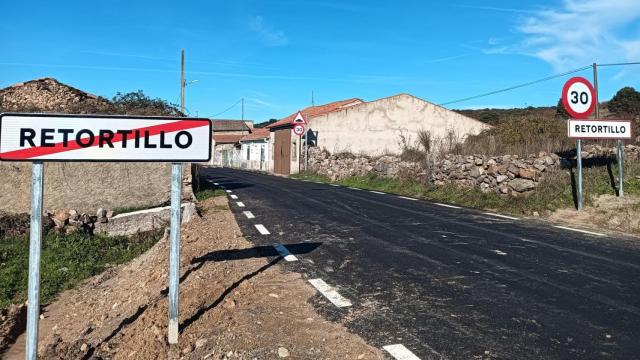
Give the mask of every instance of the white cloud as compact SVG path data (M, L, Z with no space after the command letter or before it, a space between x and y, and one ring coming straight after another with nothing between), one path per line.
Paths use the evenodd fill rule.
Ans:
M288 39L284 32L280 30L274 29L270 25L265 24L263 16L257 16L252 19L249 25L251 30L254 31L265 44L271 46L283 46L288 44Z
M639 44L640 40L640 0L589 0L583 1L565 0L560 9L547 9L536 11L532 15L522 18L515 30L525 37L520 43L488 49L486 53L518 53L537 57L549 63L558 71L566 70L598 62L638 61L640 56Z

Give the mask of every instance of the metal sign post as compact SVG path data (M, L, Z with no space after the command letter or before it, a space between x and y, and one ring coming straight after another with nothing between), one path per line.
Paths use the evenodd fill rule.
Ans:
M583 206L583 178L582 155L581 156L582 149L582 140L577 138L576 144L577 176L577 182L576 187L577 195L576 193L577 199L577 210L582 212Z
M178 344L179 316L179 268L180 258L179 254L180 246L181 212L182 184L182 163L172 163L171 193L171 214L170 237L169 274L169 293L168 297L169 305L169 315L168 338L169 344Z
M624 156L623 141L621 140L617 140L617 161L618 165L619 179L618 196L620 197L624 197Z
M594 88L588 80L582 77L573 77L566 82L562 90L562 103L569 114L576 119L586 119L594 110L596 102ZM582 159L581 155L582 147L582 142L580 138L576 141L577 179L576 190L577 206L577 210L581 211L583 207L583 184Z
M37 358L38 339L41 243L42 237L43 185L43 161L142 162L159 162L172 163L171 194L171 222L169 268L169 343L174 344L178 342L179 318L179 257L181 214L182 162L208 162L211 156L211 121L207 119L161 117L143 117L7 113L0 115L0 161L32 161L32 193L29 260L26 359L33 360Z
M39 301L40 277L40 264L41 250L42 228L43 198L43 173L44 163L37 161L32 164L32 186L31 209L30 232L29 259L28 296L27 320L26 360L33 360L37 359L38 328L40 304Z

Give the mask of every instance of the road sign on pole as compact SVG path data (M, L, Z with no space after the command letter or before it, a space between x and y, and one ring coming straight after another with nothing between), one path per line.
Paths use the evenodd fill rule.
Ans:
M30 114L9 113L0 115L0 160L9 161L107 161L111 162L126 161L167 162L203 162L209 160L211 143L211 123L209 119L176 118L162 117L138 117L83 115Z
M632 132L632 122L624 120L607 120L595 119L587 120L569 119L567 123L568 127L568 138L585 139L631 139L633 135Z
M589 81L582 77L573 77L564 84L562 91L562 102L567 112L575 119L585 119L589 117L594 110L596 102L595 97L595 90ZM576 141L577 178L577 208L580 212L583 207L583 183L582 158L581 154L582 150L582 139Z
M307 125L307 121L305 117L302 113L301 111L298 111L293 121L294 124L298 124L298 123Z
M294 124L293 129L293 133L298 136L302 136L303 135L305 131L305 127L304 124L300 123L298 124Z
M207 119L156 117L144 117L9 113L0 115L0 161L33 161L32 176L32 198L30 231L26 359L33 360L37 358L39 312L41 231L44 172L44 161L95 161L126 162L136 161L172 163L171 196L171 225L169 303L169 343L177 343L178 333L179 256L180 238L180 213L182 174L182 162L208 162L211 154L211 121Z
M589 81L582 77L573 77L566 82L562 91L562 101L565 108L572 117L576 119L587 119L595 109L595 90Z

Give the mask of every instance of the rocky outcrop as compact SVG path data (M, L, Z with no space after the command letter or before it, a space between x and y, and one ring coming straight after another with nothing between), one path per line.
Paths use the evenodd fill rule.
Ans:
M543 152L525 157L515 155L491 156L471 155L467 156L447 154L441 160L428 163L419 163L402 161L399 156L390 155L374 158L349 154L331 154L325 150L314 148L310 150L310 171L327 176L333 181L355 176L374 174L385 177L408 179L420 182L438 185L451 184L478 188L483 191L515 196L533 191L547 172L552 169L572 166L575 162L575 152L566 154L562 157L556 154ZM596 158L615 159L616 149L594 145L585 147L582 156L586 160ZM625 161L640 161L640 146L628 145L625 148Z

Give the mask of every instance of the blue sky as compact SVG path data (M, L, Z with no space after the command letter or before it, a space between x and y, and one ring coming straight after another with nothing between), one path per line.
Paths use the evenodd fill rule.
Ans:
M245 97L245 117L258 121L283 117L310 104L313 89L316 104L354 97L371 100L403 92L410 93L435 103L442 103L502 88L580 67L593 63L640 61L640 0L530 1L474 1L470 0L428 1L321 0L147 1L37 1L23 0L2 3L3 20L0 24L0 87L35 78L49 76L89 92L111 98L116 93L141 90L151 96L178 103L180 49L185 48L187 80L199 80L186 88L186 106L192 116L213 116ZM452 108L517 107L556 104L565 77L521 89L447 106ZM599 74L601 99L608 99L622 86L640 87L640 66L602 68ZM240 118L239 104L218 117ZM590 70L578 74L591 78Z

